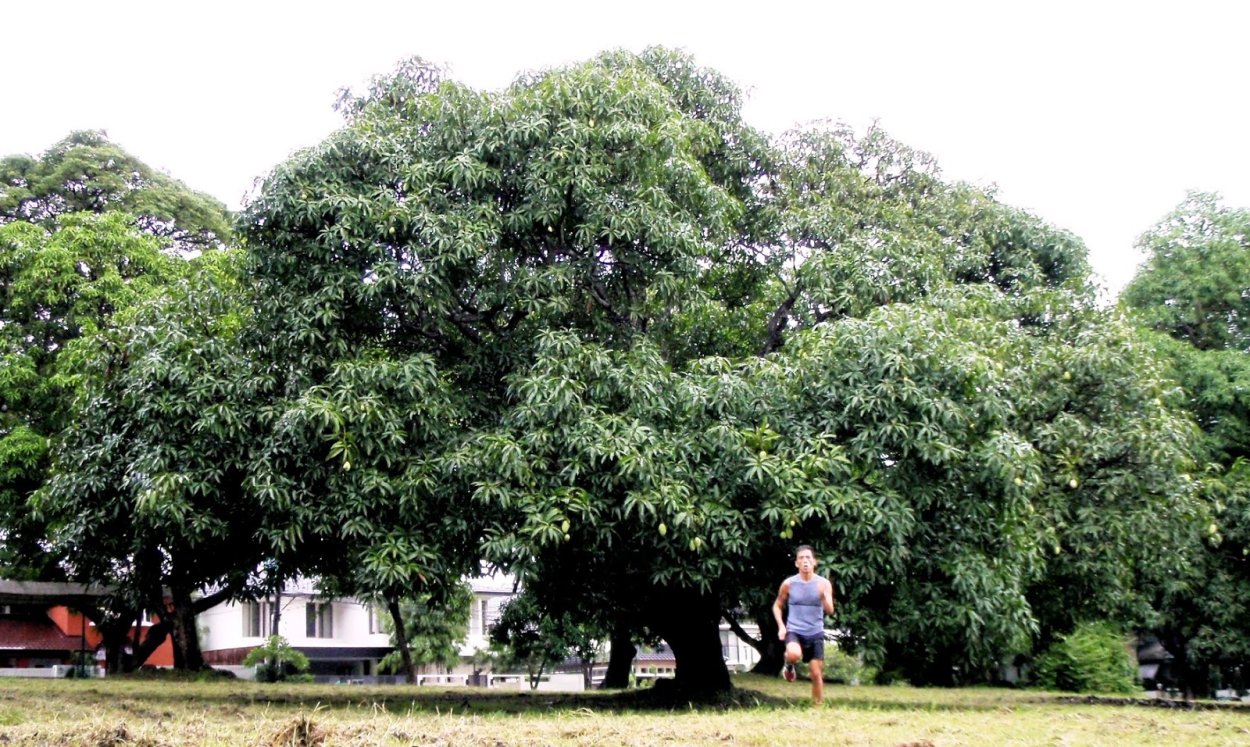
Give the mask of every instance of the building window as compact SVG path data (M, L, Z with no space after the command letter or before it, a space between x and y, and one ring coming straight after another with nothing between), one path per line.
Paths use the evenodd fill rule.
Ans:
M331 603L310 603L306 604L306 637L311 638L333 638L333 607Z
M379 617L377 609L371 604L366 607L368 622L368 632L371 634L384 633L385 631L382 626L382 622Z
M481 635L486 636L489 634L488 614L488 601L482 598L479 602L479 618L481 622Z
M268 637L270 620L269 615L270 605L266 602L245 602L241 604L243 620L243 637Z

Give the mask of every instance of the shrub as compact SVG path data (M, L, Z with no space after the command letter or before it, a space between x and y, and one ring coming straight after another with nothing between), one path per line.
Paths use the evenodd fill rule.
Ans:
M859 657L851 655L839 649L826 646L823 673L823 678L826 682L857 685L864 681L872 681L877 674L874 669L865 665Z
M266 644L249 652L243 662L245 666L263 666L257 673L257 679L261 681L273 682L285 680L294 680L294 674L306 671L310 665L308 658L303 653L292 647L283 636L273 635L267 639Z
M1139 690L1135 663L1126 646L1123 634L1109 623L1082 623L1071 633L1062 637L1042 654L1037 661L1036 683L1043 688L1078 692L1129 693Z

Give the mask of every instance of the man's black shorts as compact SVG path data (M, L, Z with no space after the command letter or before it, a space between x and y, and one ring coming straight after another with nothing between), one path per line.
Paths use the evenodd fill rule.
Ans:
M802 660L805 663L815 659L823 661L824 643L823 635L809 636L804 636L796 634L792 632L787 632L785 641L787 645L792 642L798 642L801 648Z

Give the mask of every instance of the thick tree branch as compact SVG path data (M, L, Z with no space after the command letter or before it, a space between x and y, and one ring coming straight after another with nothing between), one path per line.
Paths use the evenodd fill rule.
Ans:
M784 301L779 306L772 316L767 327L766 339L758 354L761 357L780 349L783 343L783 336L785 327L792 313L794 307L801 292L801 286L796 284Z
M738 638L746 643L761 654L766 654L766 649L765 642L761 639L757 639L750 635L737 621L737 620L727 612L722 614L724 619Z
M237 586L227 586L209 595L194 600L191 605L193 613L197 615L208 610L215 606L232 598L238 591Z

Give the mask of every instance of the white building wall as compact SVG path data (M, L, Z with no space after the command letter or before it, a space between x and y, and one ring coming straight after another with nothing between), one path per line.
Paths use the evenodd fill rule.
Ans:
M281 614L278 633L287 639L290 644L303 648L332 647L385 647L390 645L389 636L383 632L369 633L369 609L355 600L340 599L330 602L301 594L288 594L281 597ZM248 609L244 603L231 602L217 606L199 615L197 620L201 633L202 648L206 651L257 647L264 644L267 635L245 635L245 613ZM328 603L332 605L332 635L328 637L310 637L307 633L307 605ZM271 600L260 600L264 607L263 632L268 632L272 618L270 607Z
M261 645L260 639L245 639L243 633L241 608L235 602L216 606L197 615L197 626L199 630L202 650L209 651Z
M503 607L512 596L511 592L492 591L475 591L471 609L468 633L465 640L458 645L461 656L470 657L475 651L490 648L489 634L490 630L498 620Z
M291 583L280 599L282 607L278 633L287 639L290 644L302 648L333 647L390 647L390 637L382 631L381 617L388 617L388 612L380 608L375 611L374 633L370 633L369 607L351 599L331 600L333 614L332 637L311 637L307 635L307 605L328 602L317 596L313 582L305 578ZM202 648L206 651L259 647L265 643L272 619L271 599L258 601L262 606L261 635L245 635L245 613L248 609L245 603L232 602L219 605L199 615L197 621L200 631ZM476 650L489 648L489 629L497 621L503 606L518 591L514 578L504 574L469 579L474 595L467 638L459 645L461 656L470 657Z

